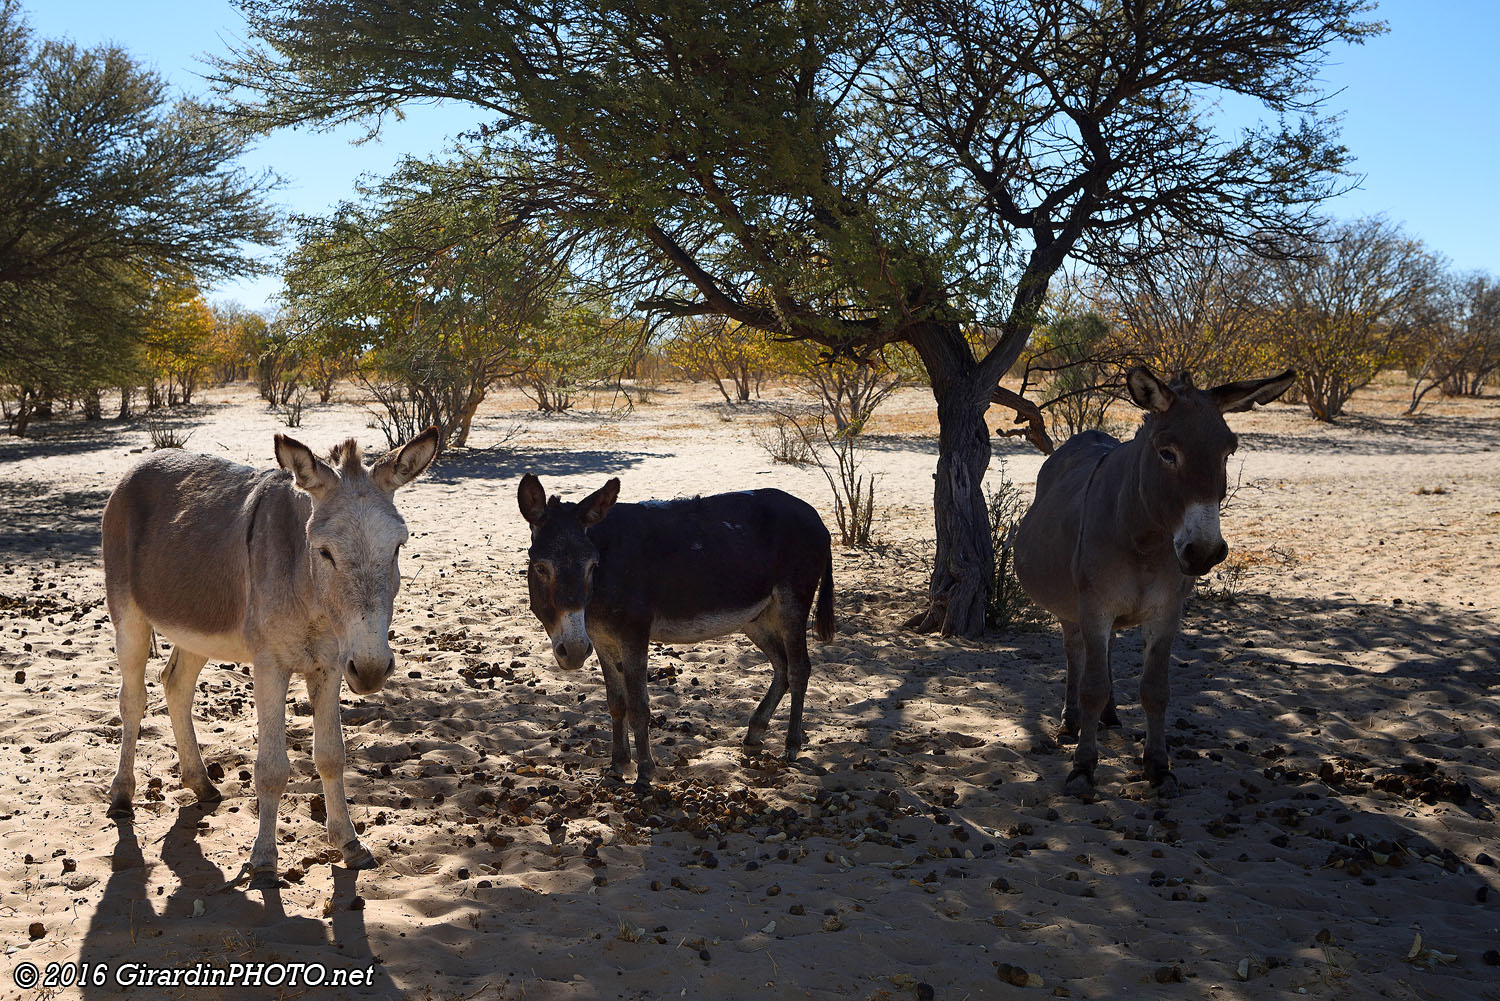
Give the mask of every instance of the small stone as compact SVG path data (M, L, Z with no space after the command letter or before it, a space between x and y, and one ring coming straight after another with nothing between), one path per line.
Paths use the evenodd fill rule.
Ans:
M778 896L782 891L779 884L771 884L765 891L767 896Z
M62 873L65 874L75 872L77 868L76 860L66 857L62 861Z
M32 941L41 939L46 933L45 925L42 922L39 921L30 923L29 928L29 936Z
M823 932L836 932L842 930L845 926L841 917L837 914L826 916L822 925Z
M1180 965L1173 965L1160 967L1154 973L1154 978L1156 982L1161 984L1174 983L1180 983L1184 982L1184 977Z
M916 995L919 1001L932 1001L935 997L935 990L932 985L925 982L919 982L916 987Z
M706 963L711 960L711 955L708 949L704 948L699 950L698 955L701 960Z
M806 915L805 906L800 903L789 906L788 913L797 916Z
M1491 966L1500 966L1500 950L1490 949L1485 952L1482 957L1484 964ZM37 927L33 924L33 928Z
M466 880L470 878L470 870L466 867L460 867L457 871L457 878L461 880Z

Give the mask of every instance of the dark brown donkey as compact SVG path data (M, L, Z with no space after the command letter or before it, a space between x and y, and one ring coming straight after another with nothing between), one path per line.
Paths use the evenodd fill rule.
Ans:
M835 633L830 535L813 507L781 490L765 489L669 501L615 504L621 483L616 477L576 504L548 498L537 476L526 474L518 487L518 506L531 527L528 576L531 609L545 627L560 667L577 670L596 649L603 671L614 736L608 775L619 779L630 757L625 724L634 732L638 786L648 786L654 767L648 736L647 654L650 641L682 645L742 631L769 659L775 671L769 689L751 716L744 744L757 747L788 687L792 697L786 742L788 760L793 760L803 743L802 710L810 669L806 637L808 618L817 592L816 627L825 642Z
M1113 701L1109 657L1113 631L1141 625L1145 648L1140 695L1147 719L1144 773L1164 798L1176 795L1177 783L1171 772L1164 731L1170 652L1193 580L1224 560L1228 551L1220 531L1219 508L1226 495L1226 461L1238 443L1221 414L1275 400L1296 378L1292 371L1265 380L1234 382L1205 391L1196 389L1185 372L1169 386L1139 366L1126 376L1130 396L1148 414L1136 436L1126 444L1095 430L1075 435L1044 463L1038 475L1036 499L1018 528L1014 544L1016 573L1030 597L1060 620L1068 674L1061 731L1078 738L1073 767L1065 785L1068 793L1087 798L1094 795L1098 725Z

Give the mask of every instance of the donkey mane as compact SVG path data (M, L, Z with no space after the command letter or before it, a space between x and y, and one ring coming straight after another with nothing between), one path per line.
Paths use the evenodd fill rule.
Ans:
M329 453L330 463L338 467L341 474L346 476L353 475L358 475L366 472L363 462L362 452L357 440L351 437L340 443L333 446Z

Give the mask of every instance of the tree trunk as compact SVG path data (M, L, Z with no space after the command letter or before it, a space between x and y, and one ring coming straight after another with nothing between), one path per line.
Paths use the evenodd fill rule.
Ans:
M456 419L457 431L451 442L451 447L461 448L466 446L471 429L472 421L485 396L482 390L468 394L459 411Z
M121 402L118 414L118 419L123 420L130 418L131 414L132 388L128 386L120 386L120 393Z
M18 407L12 423L12 433L18 436L25 436L32 414L33 396L29 387L21 387L18 403Z
M906 628L952 636L975 637L984 632L986 591L993 572L994 554L982 483L991 456L989 434L985 419L993 386L981 384L971 351L956 326L933 324L932 329L910 339L930 375L938 412L939 428L938 460L934 488L934 514L937 550L929 588L929 606L905 623Z
M88 421L99 421L102 417L102 405L101 392L99 388L95 387L85 391L83 395L83 418Z

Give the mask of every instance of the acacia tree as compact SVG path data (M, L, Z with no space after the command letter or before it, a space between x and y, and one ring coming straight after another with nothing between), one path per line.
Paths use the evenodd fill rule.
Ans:
M721 316L689 317L678 322L663 346L665 357L691 379L706 379L712 382L728 404L749 402L753 391L757 396L772 354L764 332ZM726 380L732 384L735 392L732 397L725 385Z
M526 366L521 345L527 329L545 318L548 298L563 276L542 242L501 224L494 199L463 185L466 164L408 161L395 175L380 184L367 202L342 204L330 217L301 219L299 246L287 263L288 300L295 308L299 333L296 347L303 358L352 354L361 345L375 382L391 378L396 385L380 388L386 405L415 402L422 414L415 430L432 422L442 426L444 446L463 447L478 408L495 382L521 374ZM408 428L392 429L395 441L404 440Z
M1103 277L1103 306L1114 320L1116 340L1131 360L1165 373L1191 371L1200 384L1211 385L1235 380L1248 374L1266 352L1263 318L1256 291L1267 262L1226 241L1200 241L1185 236L1166 252L1122 267Z
M1443 269L1440 261L1426 251L1420 242L1404 235L1399 226L1377 217L1346 223L1330 223L1271 269L1271 280L1263 283L1270 339L1282 361L1298 370L1298 384L1316 421L1335 421L1354 392L1369 383L1380 370L1396 362L1429 315L1426 308Z
M245 140L206 117L202 108L188 101L172 102L161 79L112 45L83 49L65 41L33 41L16 0L0 0L0 380L22 387L21 396L42 386L86 392L129 378L141 330L137 315L157 281L179 272L207 278L250 271L241 243L270 241L273 218L260 201L267 184L232 167Z
M1034 414L1034 407L997 386L1027 342L1052 276L1071 255L1102 262L1119 248L1150 249L1156 226L1171 219L1199 228L1222 227L1222 218L1296 227L1303 207L1328 193L1327 177L1344 155L1314 112L1314 73L1325 46L1369 34L1358 0L1165 4L1038 0L1028 3L734 3L454 0L394 6L376 0L238 0L259 42L219 68L226 98L247 86L264 98L231 110L256 127L377 119L409 100L467 101L486 115L484 142L508 150L513 165L487 181L518 207L517 218L545 216L566 252L596 265L577 268L643 310L680 317L718 315L785 337L819 342L836 355L908 342L927 371L941 426L934 499L938 549L926 608L910 625L970 636L983 629L985 590L993 559L981 483L990 454L985 412L994 398ZM1275 113L1305 111L1302 125L1220 137L1207 102L1223 90L1258 98ZM965 325L993 321L1000 334L976 357Z
M1407 414L1415 413L1428 392L1440 386L1446 396L1478 396L1485 384L1500 368L1500 282L1487 273L1475 272L1459 276L1448 276L1435 296L1431 315L1416 347L1413 360L1416 377Z

